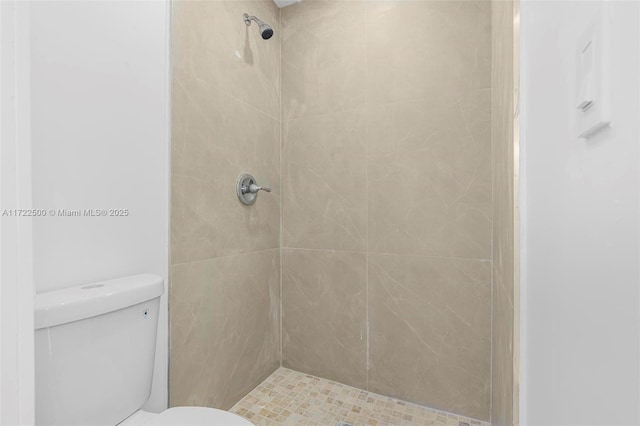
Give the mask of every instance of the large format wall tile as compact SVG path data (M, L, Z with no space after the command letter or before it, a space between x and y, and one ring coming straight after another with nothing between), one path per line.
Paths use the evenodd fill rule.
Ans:
M208 83L218 90L254 106L275 119L280 119L280 42L279 9L270 1L187 1L179 0L174 2L173 11L172 53L174 77L179 80L191 79ZM244 24L243 16L245 12L260 18L273 27L274 31L273 37L266 41L261 38L255 22L249 27Z
M367 124L368 160L369 250L383 252L483 259L491 259L491 216L492 212L491 183L490 90L480 90L458 97L448 97L368 107Z
M452 43L482 41L487 43L491 43L491 0L449 0L445 1L423 0L408 1L386 0L367 1L367 39L376 47L383 43L389 45L403 39L416 39L426 42L435 43L452 46L457 46Z
M290 120L285 124L283 151L283 242L285 247L351 250L366 250L366 219L367 209L365 185L366 164L365 159L365 120L364 109L347 112Z
M280 123L250 106L218 91L207 84L193 79L181 80L176 77L174 82L173 99L174 108L172 146L172 264L220 256L279 247L280 215L279 161L280 143ZM243 206L237 198L235 191L236 178L243 172L251 172L262 186L272 186L273 192L260 194L257 202L251 207Z
M272 0L240 1L178 1L173 2L172 45L172 156L170 322L171 326L170 405L201 405L228 409L280 365L280 187L280 43L279 10ZM248 208L238 201L235 190L236 180L241 172L252 172L261 185L273 187L273 193L261 193L256 204ZM254 22L248 29L241 18L244 12L258 16L274 27L275 35L269 41L263 41Z
M365 96L365 32L362 24L365 13L365 3L358 1L354 2L342 1L309 1L302 4L292 5L282 10L282 25L283 29L282 48L283 85L287 86L283 93L283 119L348 110L364 106Z
M490 1L372 1L367 3L366 31L367 35L367 104L374 105L393 102L455 95L478 89L490 88L491 35Z
M494 6L495 32L493 77L495 84L492 95L493 103L492 130L495 155L493 181L494 179L494 212L496 219L496 225L494 229L494 267L510 285L512 280L514 263L513 251L514 233L514 139L514 120L513 43L513 19L514 7L512 1L506 1Z
M493 1L492 14L492 45L493 49L492 66L492 140L494 156L493 179L494 218L493 237L493 280L492 387L492 423L499 426L512 425L518 422L518 329L517 325L518 311L518 266L516 196L517 180L517 123L518 65L518 1Z
M328 251L283 249L282 292L283 316L283 366L361 388L366 388L366 255L359 253Z
M228 409L279 366L279 248L245 254L176 265L172 265L170 297L171 340L170 399L171 406L190 405L205 406Z
M492 409L491 418L493 424L501 426L512 425L514 418L514 406L513 402L514 390L513 357L514 339L514 306L510 299L513 288L505 288L505 282L500 276L498 272L494 267L493 312L493 321L492 344L494 349L492 353Z
M369 367L368 389L489 420L490 273L492 217L491 158L491 1L313 1L302 2L282 10L283 185L282 236L283 247L315 250L284 250L283 263L284 365L358 386ZM360 329L349 304L339 292L354 291L354 281L369 286L368 308L371 322L369 362L356 354L352 337L345 342L344 335L357 336ZM345 258L365 259L370 258L369 277L355 278L360 259L348 267L335 262ZM425 345L436 348L436 355L425 349Z
M369 254L369 281L370 355L369 390L426 404L432 407L480 419L489 419L491 289L491 262L461 259L442 259L389 255Z

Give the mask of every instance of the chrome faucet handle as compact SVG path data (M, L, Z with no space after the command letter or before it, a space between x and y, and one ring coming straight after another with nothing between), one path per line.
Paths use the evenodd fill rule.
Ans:
M269 187L262 187L255 184L251 184L248 188L248 192L254 194L261 190L265 191L266 192L271 192L271 188Z
M242 204L247 205L253 205L257 198L259 191L271 192L273 190L269 187L262 187L257 184L255 178L251 175L246 173L242 173L238 178L236 185L236 190L238 198Z

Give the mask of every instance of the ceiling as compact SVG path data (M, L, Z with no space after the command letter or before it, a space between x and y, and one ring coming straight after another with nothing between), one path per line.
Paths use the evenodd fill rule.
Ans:
M298 2L301 0L274 0L278 7L282 8Z

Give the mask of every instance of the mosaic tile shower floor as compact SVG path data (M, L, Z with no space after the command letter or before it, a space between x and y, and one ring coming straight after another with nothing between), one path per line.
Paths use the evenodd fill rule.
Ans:
M282 368L280 368L235 405L230 411L246 418L258 426L286 425L367 426L425 425L434 426L488 426L488 423L431 409L362 390L328 380Z

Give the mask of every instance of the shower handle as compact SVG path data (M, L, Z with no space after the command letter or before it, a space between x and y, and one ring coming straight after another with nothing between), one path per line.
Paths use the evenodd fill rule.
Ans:
M246 194L248 192L254 194L255 194L259 191L262 190L266 192L271 192L271 188L269 187L262 187L255 184L251 184L247 187L248 186L243 186L241 189L242 193Z
M255 178L251 174L243 173L238 178L236 182L236 193L239 200L242 204L249 206L254 204L258 196L259 191L271 192L271 187L263 187L258 185Z

